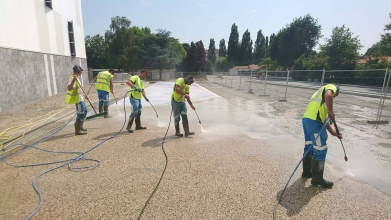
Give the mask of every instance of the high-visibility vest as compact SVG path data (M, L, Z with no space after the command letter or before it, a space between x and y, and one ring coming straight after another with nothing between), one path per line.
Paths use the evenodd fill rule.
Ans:
M98 73L96 82L95 83L95 89L98 90L109 92L110 92L110 80L113 76L107 71L103 71Z
M137 87L139 87L142 91L144 88L143 82L142 80L138 75L133 75L135 76L131 76L129 80ZM141 99L142 93L138 91L135 91L135 88L132 88L130 89L131 93L130 92L129 97L132 97L137 99Z
M66 103L69 104L75 104L80 102L80 89L78 81L76 83L76 80L74 84L74 88L73 90L67 91L66 98ZM69 77L69 82L71 82L74 76L73 75Z
M185 83L185 79L183 78L178 78L175 83L174 85L172 94L171 99L172 99L177 102L184 102L184 96L180 94L175 91L175 87L176 85L180 86L181 91L187 94L191 93L190 92L190 86Z
M303 118L307 118L318 121L322 123L324 123L327 117L328 111L327 107L325 104L325 94L327 90L332 90L335 95L337 91L337 87L333 84L328 84L325 86L321 87L318 91L313 94L311 98L304 114Z

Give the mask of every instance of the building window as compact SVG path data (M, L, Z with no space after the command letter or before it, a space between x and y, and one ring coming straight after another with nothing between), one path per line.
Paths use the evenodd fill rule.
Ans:
M71 21L72 22L68 22L68 30L69 36L70 50L71 56L76 56L75 46L74 35L73 26L73 22Z
M53 9L52 6L52 0L45 0L45 5L51 9Z

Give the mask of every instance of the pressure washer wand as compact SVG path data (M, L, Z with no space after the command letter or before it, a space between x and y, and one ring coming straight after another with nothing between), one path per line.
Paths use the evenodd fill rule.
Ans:
M152 104L151 104L152 103L148 101L153 108L155 111L157 118L158 116L158 114L156 110Z
M113 91L112 94L115 99L117 105L118 104L117 101L116 97L115 96Z
M200 124L201 124L201 122L197 113L196 110L194 110L196 114Z
M340 139L341 144L344 152L344 158L347 163L348 159L346 155L346 152L344 146L342 142L342 139ZM334 126L338 135L339 133L340 135L338 127L334 119L332 119L332 123L334 123Z

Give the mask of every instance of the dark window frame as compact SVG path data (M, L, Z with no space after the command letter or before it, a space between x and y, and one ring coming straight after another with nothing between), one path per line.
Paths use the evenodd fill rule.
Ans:
M75 44L74 33L73 25L73 21L68 21L68 32L69 36L70 52L71 56L76 56Z
M52 0L45 0L45 6L51 9L53 9L52 4Z

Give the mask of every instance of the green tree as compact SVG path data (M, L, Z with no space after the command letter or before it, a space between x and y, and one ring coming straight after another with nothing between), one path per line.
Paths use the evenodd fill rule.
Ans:
M219 57L226 57L227 55L227 49L226 47L224 38L220 40L219 47Z
M215 42L213 38L212 39L211 37L209 46L208 50L208 54L207 59L212 62L210 63L214 66L216 62L216 55L215 50L216 52L215 43Z
M247 28L242 37L242 39L240 47L240 52L239 65L243 65L246 66L250 64L252 60L252 45L253 43L251 39L250 33Z
M385 33L381 35L381 40L375 44L370 48L369 48L365 54L365 55L369 57L373 57L377 59L382 59L379 57L387 56L391 56L391 23L386 25L385 26L384 31L386 32Z
M183 43L182 46L184 48L186 52L187 53L188 53L191 47L190 48L190 44L186 43Z
M202 41L199 41L195 43L191 42L191 47L187 55L182 64L182 68L186 71L194 71L198 72L199 71L203 71L206 65L206 60L205 49L202 43Z
M111 58L115 67L119 69L127 69L128 58L130 42L129 41L129 28L131 23L132 22L125 17L121 17L117 16L111 18L110 30L105 31L105 38L107 45L108 43L108 48L107 53Z
M266 36L265 43L265 57L268 57L269 55L269 40L268 36Z
M231 28L231 31L228 43L228 47L227 56L228 54L227 63L227 67L230 68L234 66L235 66L238 61L239 47L239 37L238 28L234 23Z
M262 60L261 59L265 57L266 47L265 42L266 44L265 39L264 35L263 35L261 30L259 30L257 34L257 38L255 42L254 48L253 61L254 63L258 63Z
M278 53L273 52L271 55L273 54L272 58L277 60L278 65L286 67L291 67L296 59L300 57L303 54L307 54L312 51L321 36L321 25L318 24L318 21L309 15L295 19L291 24L280 30L277 36L278 38L278 42L274 42L275 39L272 40L273 50L277 49L275 43L277 43Z
M173 68L180 63L180 52L178 56L177 49L178 45L170 38L171 32L163 29L158 29L156 34L146 34L143 38L143 47L141 50L140 57L142 64L144 68L154 68L159 69L160 75L160 79L162 79L162 69L169 69Z
M333 70L351 70L355 69L357 61L359 58L359 51L362 47L360 41L357 36L354 37L352 32L347 28L343 25L342 27L335 27L332 32L332 35L330 39L326 39L326 43L320 46L321 54L323 57L327 57L328 61L328 67Z
M110 63L108 59L109 57L106 53L108 46L104 39L101 35L98 34L91 37L88 34L85 38L85 44L87 60L87 66L93 68L98 68L100 69L105 68L109 68Z
M223 72L227 71L227 57L219 57L216 63L216 68L215 66L216 71Z

